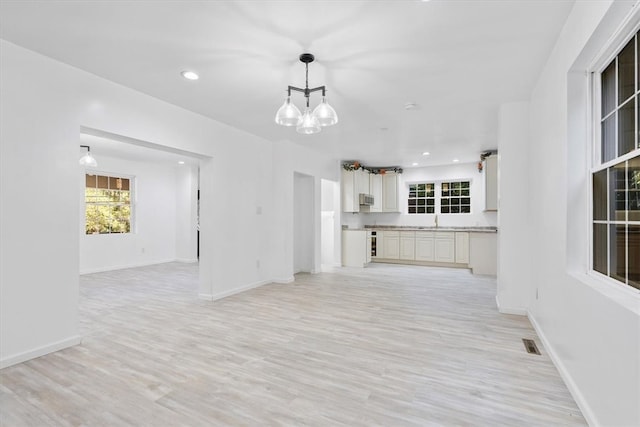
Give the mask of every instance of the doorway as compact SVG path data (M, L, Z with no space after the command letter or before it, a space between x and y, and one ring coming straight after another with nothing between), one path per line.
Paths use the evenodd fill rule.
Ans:
M315 196L314 185L314 178L311 176L294 172L294 232L293 259L294 257L294 274L302 272L314 273L315 242L314 205Z
M137 144L124 137L80 131L80 144L90 148L98 163L80 171L79 273L85 274L151 265L172 261L194 263L198 261L197 221L197 196L199 184L199 158L191 153L169 152L154 144Z
M334 267L340 266L340 219L338 215L339 201L340 194L339 189L339 183L334 181L321 179L321 262L322 270L329 270Z

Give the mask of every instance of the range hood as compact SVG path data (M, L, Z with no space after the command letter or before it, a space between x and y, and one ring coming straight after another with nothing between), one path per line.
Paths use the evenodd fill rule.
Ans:
M372 206L374 203L374 199L373 195L361 193L359 195L359 205L362 206Z

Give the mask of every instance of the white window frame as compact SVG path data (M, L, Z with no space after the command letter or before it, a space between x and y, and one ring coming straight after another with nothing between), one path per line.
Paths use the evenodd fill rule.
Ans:
M447 180L443 180L439 182L439 196L437 204L439 208L437 213L441 215L468 215L472 213L472 202L473 198L471 194L472 183L471 179L449 179ZM444 198L456 198L461 199L464 197L469 197L469 212L461 212L453 213L455 212L442 213L441 210L442 205L440 201ZM469 196L447 196L445 197L442 193L442 184L445 183L449 184L458 183L462 183L467 181L469 185L468 189L469 191ZM448 191L452 191L450 187ZM451 204L448 206L451 207Z
M128 174L98 170L91 170L87 169L82 175L83 179L82 196L82 203L83 211L82 221L83 236L125 236L137 234L136 218L137 182L136 176ZM85 194L86 188L85 174L89 174L103 176L129 179L130 205L130 230L126 233L104 233L86 234L86 192Z
M437 201L438 197L437 184L435 181L431 180L427 182L423 180L423 181L412 183L406 183L408 192L407 198L407 202L406 206L408 215L432 215L437 214ZM421 185L433 185L433 197L427 197L429 196L421 197L410 197L411 191L410 186L414 186ZM410 207L409 202L411 200L419 200L421 199L425 199L425 207L425 211L429 206L433 207L434 212L430 213L428 212L420 213L416 212L412 213L408 211ZM433 205L426 204L426 200L433 199ZM421 205L415 204L416 209Z
M430 179L414 180L405 182L406 190L406 201L404 205L406 210L406 214L414 216L431 215L460 216L471 215L474 213L473 206L473 201L474 197L473 192L473 188L474 178L452 178L450 179L442 179L436 180ZM445 183L460 182L469 182L470 212L461 213L441 213L442 184ZM434 183L434 213L408 213L409 185L424 184L430 184Z
M594 245L593 224L598 223L610 224L610 220L602 221L594 220L593 210L594 208L593 177L595 173L640 155L639 138L638 132L635 133L636 148L630 152L602 163L601 141L601 123L603 119L601 113L602 98L601 74L620 53L625 46L640 30L640 22L635 23L632 27L628 21L611 39L589 68L589 83L588 100L589 106L588 123L590 123L590 163L588 168L589 220L588 228L589 244L589 257L588 264L589 270L587 274L631 295L640 296L640 290L600 272L594 270ZM638 97L636 108L640 109L640 85L637 80L638 66L638 59L636 62L634 96ZM619 111L618 98L618 67L616 63L616 83L615 88L616 106L614 111ZM607 271L610 271L610 238L607 238ZM630 221L626 218L625 224L640 225L640 221ZM615 140L616 152L618 140L618 128L616 125ZM639 129L637 110L635 116L635 127ZM636 56L638 51L640 36L636 38ZM629 255L627 251L626 264L628 273Z

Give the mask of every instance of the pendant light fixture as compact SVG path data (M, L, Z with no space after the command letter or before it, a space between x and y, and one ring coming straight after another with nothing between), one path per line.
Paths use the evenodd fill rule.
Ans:
M83 166L96 167L97 167L97 162L95 158L91 155L90 150L90 146L84 145L80 145L81 148L86 148L88 152L79 159L79 164Z
M331 126L338 122L338 117L335 111L328 103L326 99L326 88L323 86L309 89L308 84L308 64L314 61L314 55L307 53L300 54L299 60L305 64L306 76L304 89L293 86L288 86L287 92L287 96L284 103L277 112L275 119L276 123L283 126L296 126L297 133L306 134L312 134L320 132L321 127ZM291 103L291 90L303 93L306 99L306 107L303 114L295 105ZM310 94L317 91L322 91L322 102L312 111L310 107Z

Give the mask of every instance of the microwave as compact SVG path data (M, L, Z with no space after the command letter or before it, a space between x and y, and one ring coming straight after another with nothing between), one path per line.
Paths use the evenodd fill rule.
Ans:
M359 205L364 206L372 206L374 203L374 197L371 195L363 193L359 194Z

